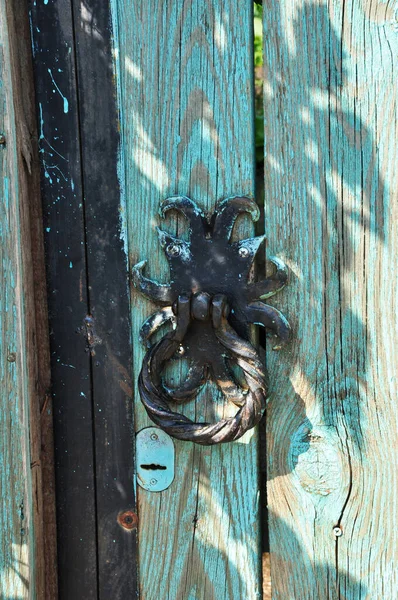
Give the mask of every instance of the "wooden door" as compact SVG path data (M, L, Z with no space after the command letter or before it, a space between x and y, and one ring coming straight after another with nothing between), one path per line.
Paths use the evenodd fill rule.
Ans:
M4 199L11 188L11 211L5 213L2 246L7 272L25 275L23 299L7 279L3 293L16 307L16 318L1 330L12 360L0 359L3 385L21 417L15 430L5 420L0 447L11 456L13 499L23 497L30 537L18 555L31 566L17 574L11 553L22 512L0 526L1 592L7 598L147 600L236 600L261 598L263 582L277 600L337 600L398 599L395 517L397 506L396 389L397 304L396 151L397 107L395 75L398 12L394 3L381 1L267 0L262 7L264 143L254 132L253 5L250 1L29 0L37 130L29 123L34 152L40 157L52 381L50 400L45 341L37 364L14 351L15 339L35 357L30 342L43 325L44 302L40 294L38 212L34 220L32 249L21 256L15 231L24 220L28 179L19 155L10 154L10 143L0 149ZM289 269L289 285L271 301L290 320L294 334L289 345L275 353L265 344L271 391L263 424L231 444L205 446L174 440L174 479L164 491L150 492L137 482L136 434L152 424L140 400L137 384L145 349L139 338L140 325L157 308L132 286L132 266L145 259L147 277L166 283L171 276L155 230L157 225L182 239L188 235L185 219L175 213L160 224L159 208L163 199L176 194L188 196L209 214L222 199L236 194L255 198L263 213L255 233L267 235L266 251L259 259L258 276L265 276L264 257L283 258ZM30 439L27 412L28 404L45 415L53 410L57 514L58 592L52 570L54 535L48 527L51 503L41 503L42 484L25 468L30 456L43 460L50 430L48 418ZM11 1L0 3L0 15L4 20L1 69L5 83L1 111L7 139L25 140L17 126L19 115L29 114L29 103L21 110L16 77L11 76L18 54L9 40L13 26ZM180 409L197 422L229 414L230 408L213 384L207 384L197 398ZM255 235L251 219L239 218L233 234L236 240ZM186 377L182 360L166 376L178 381ZM29 388L29 373L45 373L37 389ZM261 570L263 551L270 555L271 575ZM255 157L255 143L263 165L263 185ZM37 179L33 179L31 197L38 198ZM34 279L28 261L37 261ZM16 193L15 181L22 181L21 194ZM7 411L3 393L0 417ZM25 11L17 16L27 28Z

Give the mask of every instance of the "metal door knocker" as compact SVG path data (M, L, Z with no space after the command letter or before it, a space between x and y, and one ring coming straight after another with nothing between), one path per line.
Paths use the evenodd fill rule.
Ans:
M149 347L144 359L138 382L141 399L151 420L173 437L205 445L234 441L257 424L265 407L267 392L267 378L265 368L256 350L248 340L250 324L262 325L280 339L274 349L279 349L290 337L290 327L284 316L276 309L260 301L280 291L287 283L287 272L283 263L277 259L271 259L275 269L272 276L257 282L249 282L249 276L255 256L265 236L229 242L237 215L246 212L256 221L260 215L255 201L246 197L230 197L220 203L209 220L193 201L183 196L175 196L164 201L161 207L161 215L172 209L181 212L189 221L189 241L177 238L158 229L160 242L169 262L171 281L169 285L160 284L143 276L144 261L135 265L132 270L133 284L146 296L163 307L146 320L141 329L141 338ZM208 378L215 381L222 393L239 408L235 416L213 423L196 423L170 408L170 403L183 403L193 398ZM167 386L162 379L163 368L171 358L182 355L189 360L190 368L183 384L174 389ZM171 322L174 329L152 346L149 339L165 322ZM240 382L232 373L231 364L240 367L244 382Z

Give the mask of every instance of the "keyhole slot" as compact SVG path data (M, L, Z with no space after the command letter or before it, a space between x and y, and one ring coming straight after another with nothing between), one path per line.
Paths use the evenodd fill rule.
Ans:
M165 466L156 464L152 463L153 464L141 464L140 467L145 470L157 471L158 470L165 470L168 468Z

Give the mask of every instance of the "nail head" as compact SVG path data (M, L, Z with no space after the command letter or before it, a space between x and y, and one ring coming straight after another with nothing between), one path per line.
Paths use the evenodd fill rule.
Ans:
M169 244L166 249L168 255L171 256L175 257L180 255L181 251L181 249L179 245L175 244Z

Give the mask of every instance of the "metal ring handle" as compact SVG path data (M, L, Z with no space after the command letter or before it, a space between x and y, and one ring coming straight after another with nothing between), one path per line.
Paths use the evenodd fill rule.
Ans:
M165 365L180 347L190 323L190 314L205 304L203 295L198 295L191 304L189 295L180 295L177 302L177 327L174 332L165 336L146 353L138 382L141 399L151 420L173 437L183 440L205 445L229 442L239 438L258 423L264 410L267 391L266 376L265 370L253 346L247 341L239 337L235 331L229 324L227 318L228 306L226 297L222 295L214 296L211 303L212 322L216 336L235 362L240 366L244 374L248 387L243 404L234 417L223 419L214 424L204 423L196 423L187 417L170 409L169 404L174 398L164 390L161 378L161 374Z

